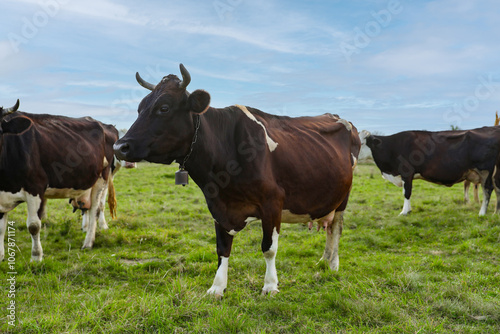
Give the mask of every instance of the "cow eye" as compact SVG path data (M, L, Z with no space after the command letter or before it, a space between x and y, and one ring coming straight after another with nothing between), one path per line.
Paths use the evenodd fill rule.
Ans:
M165 113L169 111L169 106L167 105L162 105L160 109L161 112L164 113Z

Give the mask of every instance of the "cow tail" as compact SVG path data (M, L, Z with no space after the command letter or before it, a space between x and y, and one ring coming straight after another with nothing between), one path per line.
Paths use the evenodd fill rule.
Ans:
M112 219L115 219L117 214L116 213L117 203L115 190L112 177L109 178L108 187L108 204L110 212Z

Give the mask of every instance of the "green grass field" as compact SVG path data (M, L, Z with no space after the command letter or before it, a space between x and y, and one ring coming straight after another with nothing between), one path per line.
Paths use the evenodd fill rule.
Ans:
M42 263L30 263L31 239L26 227L26 205L22 204L8 216L16 225L15 328L8 325L7 311L8 265L6 261L0 263L2 298L0 332L7 333L375 333L500 333L500 217L492 215L493 203L485 217L478 217L479 204L463 205L463 184L449 188L415 180L412 201L413 212L405 217L399 217L403 202L402 190L383 180L375 165L362 165L357 167L350 203L346 211L343 235L340 244L340 270L332 273L324 263L317 264L323 252L326 232L309 231L304 225L283 225L279 241L277 264L280 293L274 297L261 295L266 264L260 251L261 233L259 222L249 226L235 238L230 262L228 287L221 301L205 294L212 283L217 266L214 226L200 191L193 182L187 187L174 186L173 174L177 168L140 163L138 169L120 171L115 178L118 203L118 218L112 221L108 218L109 230L97 232L94 250L80 251L85 236L80 229L80 215L74 214L66 200L53 200L48 203L48 214L41 235L45 257Z

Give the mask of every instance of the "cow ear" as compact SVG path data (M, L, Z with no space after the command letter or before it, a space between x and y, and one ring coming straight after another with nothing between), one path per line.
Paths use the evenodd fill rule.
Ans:
M382 140L378 138L374 138L373 141L374 146L378 146L382 144Z
M1 127L3 134L20 134L22 133L31 127L32 123L32 122L29 118L23 117L14 117L7 121L2 121L1 123Z
M204 90L196 90L190 94L188 98L188 104L190 111L200 114L206 112L209 107L210 103L210 94Z

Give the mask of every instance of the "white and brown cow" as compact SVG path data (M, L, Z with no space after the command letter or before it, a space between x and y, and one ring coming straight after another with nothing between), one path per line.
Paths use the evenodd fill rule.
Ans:
M332 270L338 270L339 264L338 248L343 224L343 215L351 189L353 172L360 146L357 130L351 123L335 115L327 114L315 117L301 117L295 118L271 115L256 109L238 105L220 109L210 107L210 94L202 89L189 93L186 88L190 80L189 72L181 65L182 81L175 75L165 76L157 86L146 82L136 75L138 82L152 92L143 99L138 108L138 118L124 137L114 145L115 153L119 159L130 161L146 160L154 163L170 164L175 161L180 163L203 192L209 209L215 221L218 261L218 268L213 284L207 293L222 296L227 284L228 263L234 236L244 228L249 221L257 219L262 221L263 237L261 247L267 266L262 293L278 293L278 279L275 264L281 222L306 223L311 219L327 226L326 245L323 256Z
M43 254L40 238L41 221L46 200L52 198L78 198L84 194L89 194L92 203L89 209L89 224L83 248L92 248L96 230L96 218L100 215L99 203L109 183L111 163L113 159L113 142L119 137L115 128L113 136L107 136L106 131L110 127L88 117L82 118L73 118L43 114L32 114L16 111L19 105L17 102L16 107L2 110L0 129L0 259L4 258L4 238L7 222L7 213L21 203L26 202L28 210L27 225L32 238L32 261L41 261Z
M114 157L111 166L111 175L109 180L108 187L104 192L99 203L99 209L98 207L99 216L97 219L100 229L104 230L109 228L107 224L104 212L105 212L106 199L107 199L110 215L113 220L116 217L117 205L116 195L114 185L114 178L116 174L126 162L121 161ZM73 207L73 213L80 209L82 217L82 231L87 232L89 224L89 210L91 206L91 192L89 191L79 197L70 199L69 202ZM106 135L109 139L116 141L112 132L108 128ZM103 125L111 127L111 126L103 124Z

